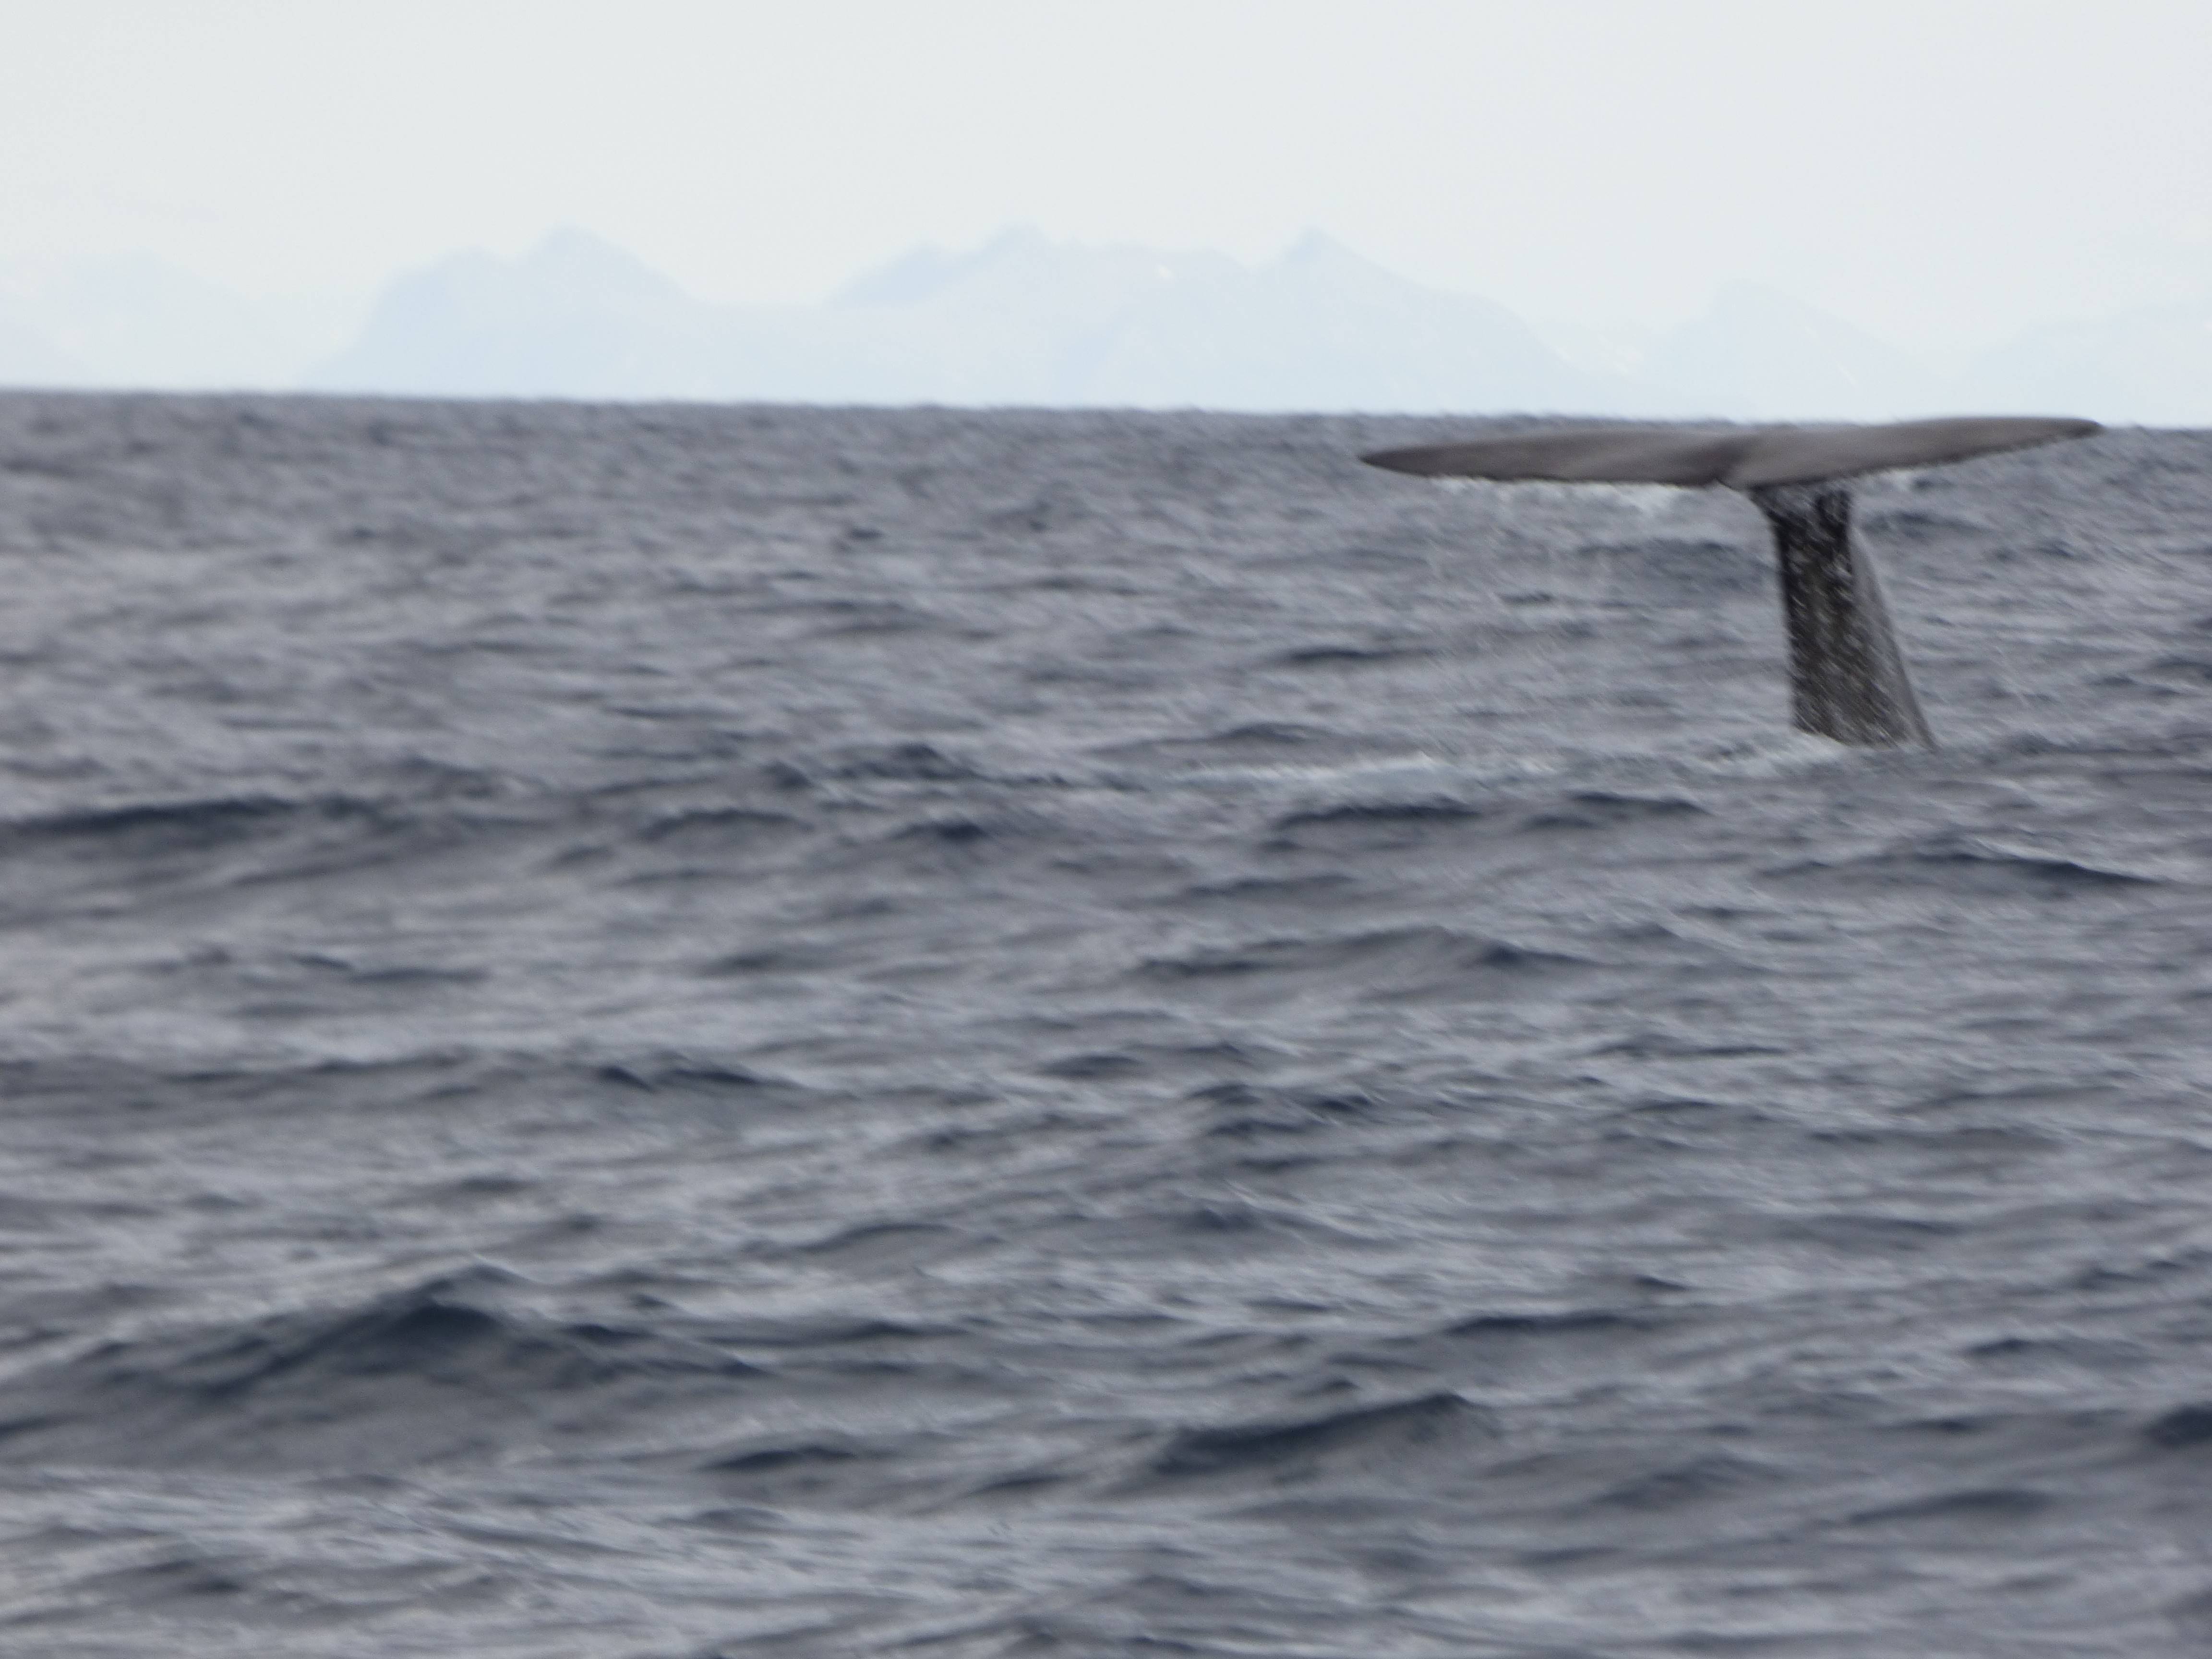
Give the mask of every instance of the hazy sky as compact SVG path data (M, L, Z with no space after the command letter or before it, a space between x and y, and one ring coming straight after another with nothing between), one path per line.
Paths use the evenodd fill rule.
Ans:
M1899 339L1983 341L2040 317L2098 313L2212 283L2212 8L2200 0L0 0L0 268L21 279L82 257L145 250L250 292L365 287L465 245L514 252L562 223L597 231L714 299L813 299L864 266L926 240L959 247L1020 220L1062 239L1216 247L1252 259L1317 226L1403 274L1540 315L1606 326L1675 320L1731 278L1768 282Z

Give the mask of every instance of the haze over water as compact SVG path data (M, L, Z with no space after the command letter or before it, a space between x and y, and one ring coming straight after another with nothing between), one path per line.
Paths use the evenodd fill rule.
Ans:
M1540 8L1470 0L1133 0L1109 10L994 0L832 0L801 9L665 0L394 0L374 8L88 0L15 10L0 35L0 384L873 402L1158 403L1171 405L1874 418L1997 407L2164 424L2212 422L2212 131L2201 118L2212 15L2177 0L2118 0L2102 7L1953 0L1760 6L1746 0L1589 0ZM470 347L430 332L434 363L392 352L374 313L428 274L461 289L568 228L624 252L651 280L611 284L488 384ZM1056 279L973 294L974 316L895 333L888 356L950 350L951 366L825 366L810 351L825 301L888 259L978 252L1019 225L1076 257ZM1010 391L997 359L1040 332L1087 362L1112 346L1068 324L1096 307L1116 252L1177 270L1208 325L1139 329L1138 359L1090 386L1062 363ZM1197 276L1204 265L1266 275L1315 232L1405 284L1385 307ZM1529 380L1489 331L1441 324L1459 309L1503 309L1577 368L1650 381L1660 397ZM1372 360L1474 359L1443 395L1374 398L1328 360L1364 327ZM474 337L524 325L545 297L516 279L487 301ZM1255 334L1280 362L1206 374L1207 339ZM680 359L640 386L588 362L593 341L614 358ZM700 311L746 313L732 367Z

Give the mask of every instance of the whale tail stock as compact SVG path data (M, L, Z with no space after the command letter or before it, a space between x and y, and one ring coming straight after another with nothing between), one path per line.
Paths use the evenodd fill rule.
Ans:
M1857 746L1933 746L1933 738L1916 697L1871 560L1864 550L1853 545L1850 491L1834 483L1760 485L1747 492L1768 520L1774 538L1790 649L1793 722L1798 729Z
M1887 425L1700 428L1625 426L1580 428L1371 453L1360 458L1370 465L1423 477L1729 487L1745 493L1765 514L1773 534L1790 649L1793 721L1799 729L1858 746L1932 745L1933 738L1917 701L1871 561L1852 538L1849 478L1880 470L1929 465L2087 435L2100 429L2095 422L2069 418L1984 416L1899 422Z

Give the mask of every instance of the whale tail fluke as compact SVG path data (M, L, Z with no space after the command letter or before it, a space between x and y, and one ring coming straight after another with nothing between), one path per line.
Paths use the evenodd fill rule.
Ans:
M1824 482L1898 468L1934 465L2087 435L2101 429L2094 421L2058 417L1969 416L1906 422L1876 426L1835 425L1697 428L1625 425L1577 428L1506 435L1464 443L1374 452L1360 458L1369 465L1419 476L1472 477L1494 480L1669 484L1687 487L1722 485L1746 490L1768 485Z
M1793 720L1800 729L1850 744L1881 747L1932 744L1869 556L1853 543L1848 479L1875 471L1931 465L2088 435L2101 428L2093 421L2058 417L1972 416L1898 422L1887 425L1691 428L1618 425L1526 433L1456 444L1375 452L1360 458L1370 465L1422 477L1735 488L1747 495L1765 515L1774 536L1790 650Z

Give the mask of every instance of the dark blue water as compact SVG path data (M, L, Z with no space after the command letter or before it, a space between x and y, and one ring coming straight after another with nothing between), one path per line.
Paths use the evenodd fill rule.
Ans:
M2212 437L2144 432L1869 484L1860 501L1942 749L1867 754L1787 732L1780 623L1755 512L1722 493L1441 489L1357 467L1358 449L1476 430L1473 422L24 397L0 398L0 1651L28 1656L1110 1656L2183 1655L2212 1647Z

